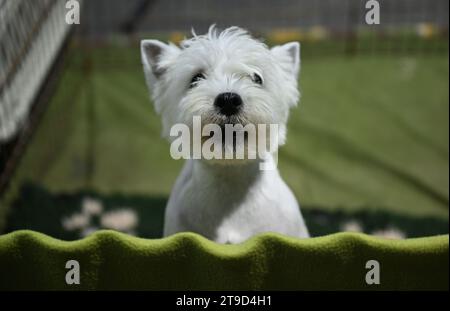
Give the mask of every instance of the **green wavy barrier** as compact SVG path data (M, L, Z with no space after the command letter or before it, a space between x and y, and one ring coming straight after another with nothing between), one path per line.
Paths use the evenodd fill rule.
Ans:
M0 290L114 290L118 289L133 290L249 290L412 290L448 290L449 235L401 240L388 240L355 233L341 233L303 240L296 239L270 233L259 235L240 245L219 245L193 233L183 233L162 239L142 239L111 231L100 231L84 239L70 242L58 240L37 232L29 231L17 231L0 237ZM80 285L66 285L65 276L68 271L65 267L66 261L74 259L80 263ZM380 285L366 285L365 277L368 270L365 266L368 260L377 260L380 265Z

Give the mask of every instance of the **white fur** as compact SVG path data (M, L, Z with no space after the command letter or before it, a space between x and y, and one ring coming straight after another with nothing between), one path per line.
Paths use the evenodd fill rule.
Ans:
M268 124L275 123L279 125L278 141L281 146L286 140L286 124L290 108L296 105L299 99L297 80L300 67L299 44L294 42L268 49L266 45L254 39L243 29L234 26L219 33L213 25L207 34L184 40L179 47L154 40L143 40L140 45L147 84L152 94L156 111L162 118L164 137L171 141L169 134L171 126L177 123L192 125L193 116L201 116L203 123L226 123L226 119L215 111L213 103L217 95L224 92L234 92L240 95L243 101L243 109L235 121L242 124ZM176 182L167 205L164 232L164 236L183 231L194 231L220 243L239 243L258 233L272 231L298 237L309 237L295 197L276 170L263 171L258 168L261 159L244 161L224 161L188 160ZM193 76L200 71L205 73L206 79L201 81L193 88L188 87ZM255 72L263 78L263 86L255 84L251 77ZM274 161L271 156L267 161Z

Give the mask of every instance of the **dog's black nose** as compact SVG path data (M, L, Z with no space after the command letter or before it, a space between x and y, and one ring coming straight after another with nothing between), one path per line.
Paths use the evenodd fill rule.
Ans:
M236 114L240 109L243 103L241 98L238 94L230 92L225 92L227 93L222 93L217 96L214 102L214 105L219 109L220 113L225 114L223 115L230 116Z

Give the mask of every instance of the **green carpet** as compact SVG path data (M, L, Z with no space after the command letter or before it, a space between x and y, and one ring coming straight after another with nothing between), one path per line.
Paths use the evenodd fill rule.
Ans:
M217 245L195 234L182 234L166 239L154 239L161 236L164 210L170 190L183 162L170 159L169 146L160 136L160 120L153 110L144 81L138 47L119 47L107 46L86 50L74 47L56 92L5 193L0 199L0 232L14 232L0 237L0 289L324 289L448 289L448 235L398 241L384 240L360 234L343 233L299 241L276 235L259 236L241 245ZM396 228L408 238L448 233L449 206L448 55L362 55L354 57L309 57L304 52L301 79L302 100L299 107L292 110L289 121L288 142L280 151L280 172L299 199L308 226L314 237L344 230L347 225L356 223L367 233ZM66 240L76 240L81 236L79 231L67 231L61 224L65 218L81 212L84 198L93 198L100 201L106 213L122 208L134 211L139 219L135 234L152 239L140 239L113 232L100 232L82 240L67 243L38 233L17 229L30 229ZM76 258L81 264L81 285L65 285L65 262ZM365 263L371 259L379 260L381 267L381 284L368 286L365 282ZM89 224L99 228L99 218ZM91 71L86 74L86 63L91 64Z
M0 289L57 290L113 290L117 289L144 290L168 289L173 290L231 290L240 289L263 290L331 290L341 289L372 290L410 290L431 289L448 290L448 262L449 235L403 240L386 240L355 233L342 233L304 240L290 238L276 234L266 234L258 236L240 245L219 245L193 233L183 233L164 239L141 239L111 231L100 231L82 240L69 242L58 240L33 231L17 231L0 237ZM79 261L81 273L79 285L65 285L66 262L73 259ZM366 261L375 259L380 263L380 285L366 285Z
M366 234L392 227L401 231L409 238L448 233L449 210L448 61L447 55L413 55L407 56L385 55L360 55L353 57L309 57L304 54L300 82L302 97L300 105L291 111L288 127L287 144L280 149L279 167L281 175L299 200L308 223L315 236L342 231L346 223L357 221ZM107 46L85 50L74 47L55 93L5 193L0 199L0 233L29 228L61 239L73 239L73 232L64 232L60 220L78 210L85 193L92 193L110 208L125 206L137 210L141 226L137 232L140 237L156 237L157 230L147 213L157 214L163 208L183 162L170 159L170 145L160 137L160 119L155 113L146 88L137 46ZM84 72L87 59L92 63L91 72ZM325 215L311 218L317 211Z

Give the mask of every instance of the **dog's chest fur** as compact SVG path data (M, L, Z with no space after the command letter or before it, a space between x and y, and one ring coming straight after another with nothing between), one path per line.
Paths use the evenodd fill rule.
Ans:
M190 231L195 232L220 243L239 243L258 233L273 231L297 237L307 237L308 233L300 213L298 205L290 190L281 178L277 170L263 171L259 169L257 162L231 166L208 164L198 160L188 160L178 178L169 200L166 212L165 231L165 236L182 231Z

